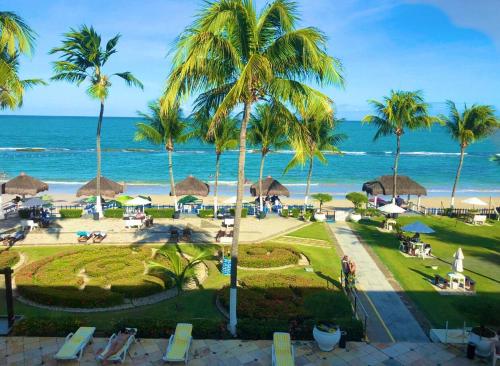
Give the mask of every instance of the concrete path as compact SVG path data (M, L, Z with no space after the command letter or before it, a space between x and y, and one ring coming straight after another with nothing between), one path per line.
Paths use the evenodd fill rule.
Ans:
M400 298L383 273L350 228L345 222L336 222L330 226L343 252L356 262L357 270L357 287L359 291L365 294L369 302L375 309L375 313L380 319L382 324L396 342L428 342L429 340L418 323Z

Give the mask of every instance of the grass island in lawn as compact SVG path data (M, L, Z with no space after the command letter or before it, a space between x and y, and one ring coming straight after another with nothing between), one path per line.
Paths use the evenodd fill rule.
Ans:
M434 258L422 259L404 257L399 251L399 243L394 233L383 233L376 229L381 223L381 219L360 221L351 225L363 239L375 252L434 327L443 328L447 320L452 327L462 327L465 320L469 325L483 324L495 327L500 326L500 313L499 309L500 299L500 222L491 222L482 226L473 226L452 218L440 216L429 216L425 217L402 217L397 220L399 224L403 225L419 220L434 229L435 233L421 236L421 240L431 245ZM476 281L476 296L448 296L440 295L430 284L436 273L444 277L452 271L453 255L460 246L464 255L464 274ZM437 271L431 268L437 266Z

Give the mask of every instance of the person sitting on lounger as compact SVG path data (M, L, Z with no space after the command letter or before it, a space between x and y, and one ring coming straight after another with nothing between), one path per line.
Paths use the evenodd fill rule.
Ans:
M419 233L415 233L411 239L412 241L417 243L420 242L420 235Z
M108 359L112 356L119 352L124 346L127 342L130 336L135 335L135 330L131 329L123 329L118 333L116 337L113 341L108 351L99 355L99 359L103 361L103 365L107 365L112 363ZM98 354L102 352L101 350Z

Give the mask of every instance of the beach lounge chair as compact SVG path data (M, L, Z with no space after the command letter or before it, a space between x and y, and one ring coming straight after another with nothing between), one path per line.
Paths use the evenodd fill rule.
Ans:
M192 324L184 323L178 323L176 327L175 333L170 337L166 352L162 359L166 362L183 362L187 365L190 347L192 339L191 332L192 334Z
M80 231L75 234L77 234L77 238L78 242L82 243L86 242L91 238L92 238L94 234L93 232Z
M290 335L289 333L281 332L276 332L273 334L272 357L272 366L291 366L295 365L294 358L294 349L291 344Z
M57 360L80 360L82 356L84 350L87 345L91 342L96 328L94 327L81 327L74 333L69 333L66 338L65 342L59 350L54 357Z
M99 232L94 233L93 238L93 243L100 243L106 238L107 234L106 232L101 231Z
M6 234L0 235L0 241L1 241L3 245L9 246L13 246L16 242L24 239L25 235L24 231L18 231L13 234Z
M106 361L117 362L124 363L128 350L133 342L135 341L135 336L137 333L137 328L126 328L127 332L129 336L126 341L123 345L117 352L110 356L106 358ZM119 335L119 334L114 333L109 339L106 347L95 357L99 360L104 360L104 355L109 352L115 340Z

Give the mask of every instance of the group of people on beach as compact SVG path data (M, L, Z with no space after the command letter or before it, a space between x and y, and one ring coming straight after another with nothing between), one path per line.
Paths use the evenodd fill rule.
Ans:
M277 206L281 207L282 205L281 201L277 195L272 195L274 196L266 196L263 200L263 210L266 214L267 213L271 211L273 206ZM256 207L260 207L260 198L258 195L255 200Z

